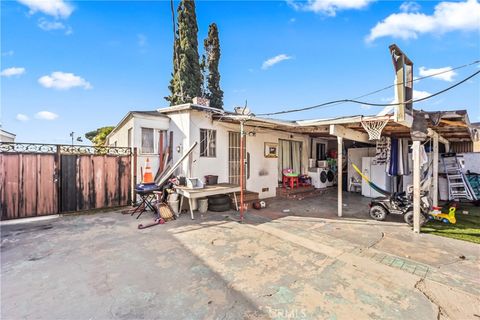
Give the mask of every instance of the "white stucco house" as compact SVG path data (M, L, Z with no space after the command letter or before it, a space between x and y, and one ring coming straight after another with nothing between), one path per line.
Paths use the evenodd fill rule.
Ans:
M174 163L195 142L199 143L190 156L177 170L176 174L203 179L207 175L217 175L219 183L223 182L239 184L240 152L240 122L228 116L235 114L191 103L171 107L161 108L156 111L132 111L125 116L107 138L108 146L125 146L137 148L137 183L141 180L140 167L144 166L146 158L150 160L154 175L158 169L160 137L163 137L163 147L169 145L169 139L173 141L171 148ZM306 134L287 132L288 127L293 127L294 123L267 119L255 118L255 121L248 121L245 126L246 138L246 190L258 193L260 199L276 196L276 191L281 175L282 168L293 168L295 172L308 173L308 159L312 157L309 153L311 142L319 147L318 159L322 160L329 147L336 147L336 141L323 138L313 138ZM277 148L278 155L267 155L265 149L272 148L273 154Z
M405 140L410 134L409 128L400 126L393 121L394 115L376 116L351 116L327 119L292 121L278 120L250 115L246 118L239 114L192 103L156 109L156 111L130 111L120 122L107 138L108 145L122 147L128 146L137 149L136 184L141 182L141 169L145 167L145 160L149 158L154 176L160 165L160 149L167 153L174 164L195 141L199 144L176 171L175 175L203 179L208 175L217 175L219 183L240 184L240 123L244 118L245 146L245 190L257 193L260 199L276 196L283 169L291 168L294 172L311 176L313 185L317 188L326 188L338 183L338 189L350 191L350 185L360 177L348 163L354 163L382 189L395 192L404 190L407 185L412 183L411 171L396 178L386 172L386 161L379 166L379 159L383 161L381 143L370 140L361 123L366 119L375 119L388 122L384 130L387 136ZM471 126L465 111L444 111L439 125L429 124L442 138L442 143L449 146L442 149L459 153L472 152L473 143L478 140L478 130ZM378 196L366 183L362 182L361 194L368 197ZM324 175L333 176L332 180L319 182ZM342 169L337 171L337 162ZM453 124L456 130L450 130ZM406 146L411 142L405 141ZM436 147L437 154L440 148ZM403 184L399 184L400 178ZM438 189L436 183L434 189Z
M16 135L10 132L6 131L1 128L0 129L0 142L15 142Z

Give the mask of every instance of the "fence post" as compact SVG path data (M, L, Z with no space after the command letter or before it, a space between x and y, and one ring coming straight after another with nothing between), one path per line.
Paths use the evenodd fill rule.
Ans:
M133 153L132 157L133 157L132 169L132 173L131 178L132 176L131 183L131 202L133 206L136 202L135 186L137 181L137 155L138 151L136 146L134 149L133 147Z
M55 164L56 168L55 169L56 182L57 194L57 214L61 213L61 204L62 206L61 197L61 191L62 193L61 184L61 150L60 145L56 145L56 149Z

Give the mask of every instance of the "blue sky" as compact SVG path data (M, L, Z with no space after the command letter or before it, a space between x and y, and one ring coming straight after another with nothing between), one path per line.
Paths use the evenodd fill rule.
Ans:
M201 44L211 22L216 22L219 28L222 54L220 66L222 88L225 93L225 110L244 104L246 99L253 112L260 113L309 106L330 100L355 97L393 83L394 73L387 46L396 42L414 63L417 77L441 68L454 67L480 59L480 4L475 0L452 2L419 1L409 2L358 0L314 0L306 2L280 1L197 1L198 37ZM130 110L151 110L168 105L163 97L167 95L172 65L172 30L169 1L107 1L22 0L1 2L1 122L4 129L17 134L17 141L60 143L68 143L71 130L80 135L104 125L115 125ZM454 90L415 106L427 110L467 109L472 122L480 121L480 79L476 77ZM325 109L285 115L284 119L305 119L360 114L376 114L383 109L344 104ZM442 76L416 82L414 87L419 97L440 90L478 70L478 64ZM369 102L389 103L395 96L392 89L364 98Z

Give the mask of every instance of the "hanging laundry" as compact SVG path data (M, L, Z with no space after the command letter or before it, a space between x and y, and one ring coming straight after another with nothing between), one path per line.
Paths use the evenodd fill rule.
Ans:
M398 149L398 139L392 137L391 142L390 163L388 167L388 173L390 176L394 176L398 175L398 154L399 156Z
M403 160L403 174L406 175L410 175L411 173L411 169L410 167L408 154L409 152L408 143L408 139L402 139L402 144L403 152L402 150Z
M403 139L398 139L398 166L397 175L400 176L404 175L404 162L403 151L404 151L403 147L403 143L404 143Z
M376 145L376 152L375 156L373 160L373 164L385 164L389 162L390 154L390 138L388 137L384 137L384 136L380 138L382 139L377 140Z

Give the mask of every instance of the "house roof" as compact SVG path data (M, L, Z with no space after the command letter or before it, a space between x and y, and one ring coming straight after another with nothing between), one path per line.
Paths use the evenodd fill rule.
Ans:
M173 113L188 110L196 110L210 112L221 114L227 113L224 110L200 105L191 103L185 103L187 104L175 105L176 106L162 107L157 109L157 112L164 114Z
M132 111L128 112L109 134L107 135L106 139L108 139L111 135L117 131L132 117L136 115L140 116L155 117L168 118L167 116L156 111L148 110L150 111Z
M0 134L4 135L5 136L9 136L13 138L17 135L16 134L9 132L1 128L0 129Z
M277 120L257 117L253 115L249 116L244 116L226 112L222 115L214 115L214 119L222 121L238 122L242 119L246 120L246 125L272 129L320 137L329 137L330 133L329 129L330 125L341 125L353 130L365 133L366 132L362 125L362 121L375 120L386 120L387 123L381 134L388 136L401 137L407 138L410 137L410 128L404 126L394 121L394 115L390 114L379 116L365 116L359 115L324 119L320 119L289 121ZM450 111L426 112L426 118L428 127L440 134L444 138L452 142L459 141L472 141L480 139L480 129L470 124L466 110L454 110Z

